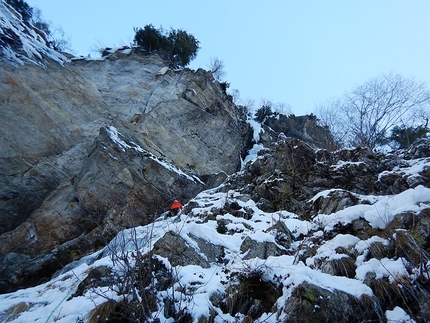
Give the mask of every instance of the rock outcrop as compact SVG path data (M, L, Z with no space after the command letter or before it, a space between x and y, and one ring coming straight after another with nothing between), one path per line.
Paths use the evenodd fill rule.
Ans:
M328 128L319 125L317 121L317 117L313 114L301 116L290 115L288 116L282 114L276 113L265 118L262 123L262 127L264 131L260 136L260 142L269 143L275 141L279 134L283 134L288 137L299 139L314 147L322 148L330 150L334 150L333 142L333 138Z
M14 66L21 66L26 63L36 64L40 66L45 66L47 57L61 64L68 60L64 55L46 46L42 31L35 28L28 23L23 22L19 13L5 1L0 1L0 56L5 59Z

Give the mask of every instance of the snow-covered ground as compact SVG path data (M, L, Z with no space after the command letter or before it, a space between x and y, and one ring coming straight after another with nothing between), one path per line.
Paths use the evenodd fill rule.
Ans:
M422 208L430 206L430 189L420 186L394 196L386 197L368 197L374 204L353 206L329 215L320 215L310 221L300 220L297 215L284 211L273 213L263 212L252 200L248 200L235 191L223 193L213 189L201 193L191 201L195 207L187 214L183 213L176 218L161 218L152 224L123 231L104 249L82 259L48 282L35 287L22 290L0 296L0 322L50 322L67 323L86 322L90 311L107 300L107 295L113 299L122 297L114 293L111 287L98 287L78 297L72 297L79 284L94 267L107 266L121 271L121 264L112 261L112 250L119 250L132 253L137 247L143 255L150 251L155 242L169 232L173 232L185 239L190 247L200 251L194 237L203 239L215 245L219 245L225 248L224 263L211 263L209 268L191 265L173 267L166 258L158 256L159 260L176 273L176 291L181 287L193 287L192 295L181 299L182 305L190 311L195 319L203 315L209 317L209 309L213 308L218 314L214 322L233 322L236 318L224 313L211 305L209 300L212 294L226 292L226 267L230 271L245 271L262 270L264 280L277 285L282 284L282 294L276 303L280 308L291 295L295 287L306 281L329 291L340 290L358 298L363 295L373 296L372 289L362 282L368 272L373 272L378 277L393 277L397 275L407 275L407 262L401 258L394 260L389 258L364 260L370 246L375 241L387 244L387 240L376 236L369 239L362 240L350 234L339 234L320 243L314 256L307 258L306 263L297 260L297 254L304 243L323 237L327 231L331 230L336 221L348 222L361 217L366 219L374 228L385 227L394 215L405 210L417 211ZM288 227L295 239L301 236L306 238L291 245L290 255L271 256L266 259L254 258L245 260L240 248L246 236L260 242L276 242L273 233L269 230L277 221L281 221ZM352 278L330 275L319 270L315 265L321 258L334 259L346 256L335 252L338 247L353 248L358 255L356 263L356 276ZM225 206L227 202L236 201L242 209L253 214L251 219L236 217L229 213L217 216L212 220L203 222L202 218ZM384 313L389 323L398 320L404 322L414 322L401 307L397 307ZM267 312L260 318L266 322L280 322L282 318ZM173 318L165 318L163 310L158 310L152 314L163 322L173 322ZM218 233L217 226L220 219L226 221L228 234ZM159 305L166 295L159 293ZM177 291L176 299L181 297Z

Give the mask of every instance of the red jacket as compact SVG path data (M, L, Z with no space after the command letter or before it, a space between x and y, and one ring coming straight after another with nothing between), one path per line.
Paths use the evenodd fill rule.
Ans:
M175 200L171 206L170 209L173 210L179 208L181 210L183 209L183 205L179 202Z

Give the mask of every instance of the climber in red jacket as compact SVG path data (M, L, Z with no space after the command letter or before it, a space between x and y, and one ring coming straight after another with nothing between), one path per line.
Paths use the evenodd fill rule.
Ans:
M170 207L170 209L172 216L175 215L177 215L183 208L183 206L179 201L175 200Z

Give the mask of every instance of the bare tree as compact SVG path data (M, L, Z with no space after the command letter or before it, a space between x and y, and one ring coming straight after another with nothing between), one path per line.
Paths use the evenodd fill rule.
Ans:
M232 89L229 94L232 96L233 103L237 104L237 105L241 104L240 99L241 101L240 95L240 91L237 89Z
M429 111L430 96L425 84L414 80L405 78L398 74L387 74L370 80L362 85L355 87L352 91L345 94L343 98L332 101L333 104L325 107L318 116L321 120L325 120L333 133L334 136L348 145L366 147L373 149L383 144L390 130L396 125L401 123L406 124L411 124L417 121L413 116L415 111Z
M290 105L286 103L280 102L276 102L278 103L274 103L273 106L274 111L287 116L291 114L292 114L292 110Z
M225 77L226 73L224 68L224 64L222 60L221 60L217 57L211 57L210 68L214 77L219 81L223 79Z
M348 132L345 126L346 120L345 116L342 110L342 101L339 99L333 99L318 105L315 110L315 114L318 118L318 124L329 129L332 136L328 136L327 139L331 142L326 142L329 147L330 145L334 149L338 149L342 147L347 145L348 139Z
M70 41L61 27L53 27L52 23L46 21L42 18L42 14L39 8L34 8L33 12L32 21L33 25L41 31L42 31L41 35L44 39L47 45L57 51L70 51L71 49Z

